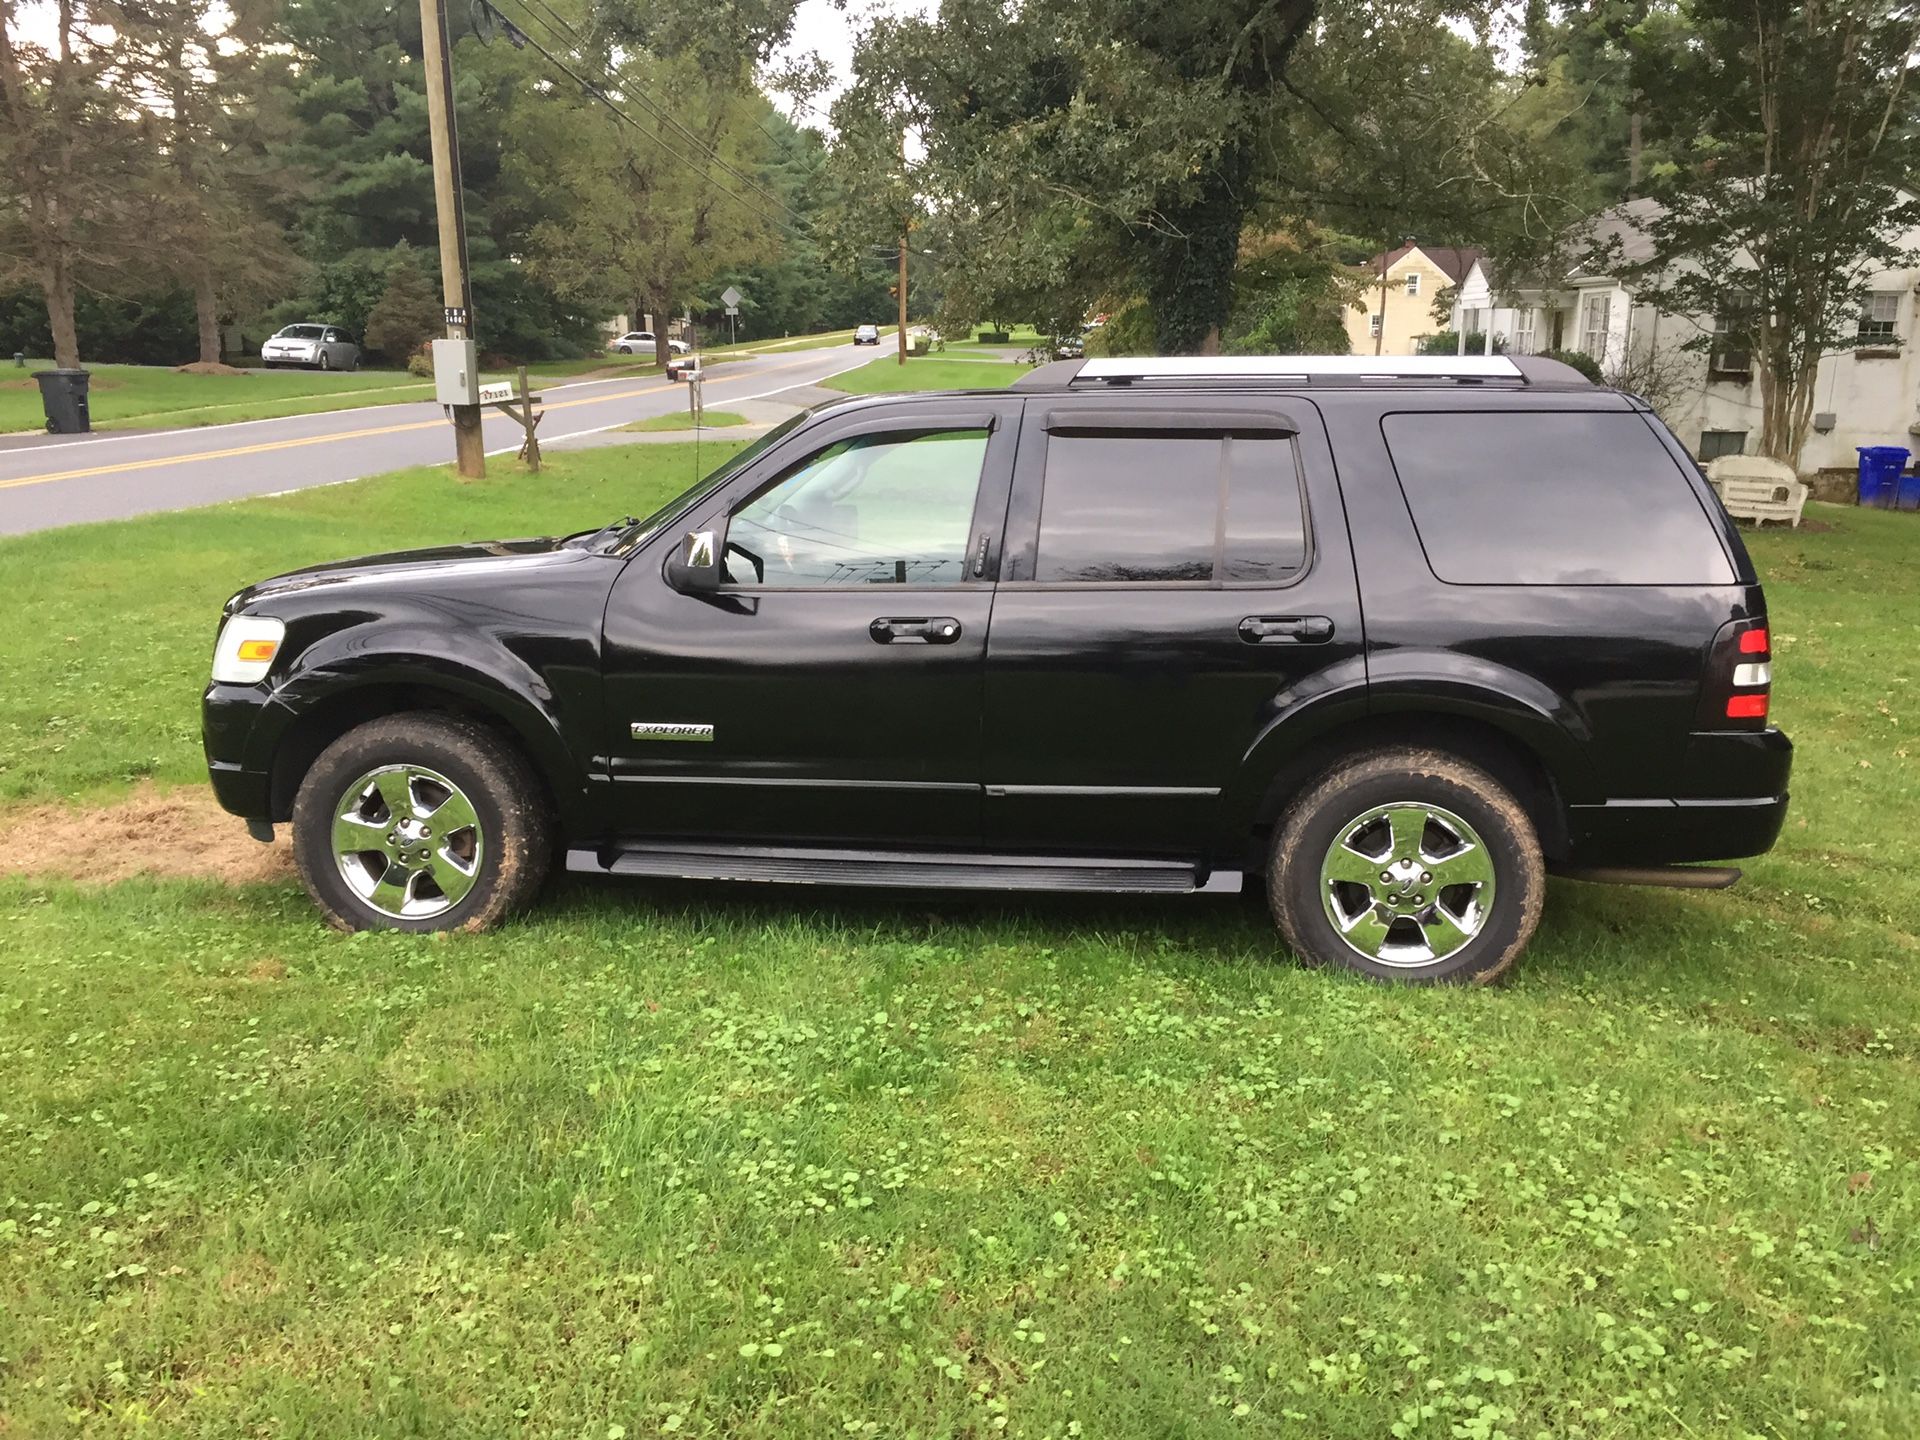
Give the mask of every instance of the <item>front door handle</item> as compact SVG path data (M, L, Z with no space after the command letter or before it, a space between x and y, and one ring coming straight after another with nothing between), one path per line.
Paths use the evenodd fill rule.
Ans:
M881 617L872 621L869 626L870 637L879 644L909 643L930 644L953 644L960 638L962 627L957 619L950 617Z
M1249 616L1239 623L1238 632L1242 640L1250 644L1319 644L1330 640L1334 632L1334 625L1330 618L1322 616Z

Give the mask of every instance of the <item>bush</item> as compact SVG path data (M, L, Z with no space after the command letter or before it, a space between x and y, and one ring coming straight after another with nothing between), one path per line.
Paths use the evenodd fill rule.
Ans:
M421 342L408 357L406 367L410 374L424 378L433 378L433 365L431 339Z
M1009 331L999 330L983 330L978 333L977 339L980 343L989 344L1005 344L1010 342L1011 336Z
M1599 365L1591 356L1579 351L1559 349L1543 351L1539 357L1559 361L1572 367L1596 384L1605 382Z
M427 340L442 332L444 321L441 303L425 273L415 261L411 248L404 243L396 248L387 270L387 283L380 297L368 314L364 338L368 347L390 360L410 357Z

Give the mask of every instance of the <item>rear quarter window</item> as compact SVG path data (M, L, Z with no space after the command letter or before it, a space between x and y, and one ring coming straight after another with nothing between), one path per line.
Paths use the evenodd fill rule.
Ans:
M1467 585L1661 585L1732 584L1736 579L1719 537L1686 476L1642 417L1632 412L1449 412L1392 414L1381 421L1386 444L1429 565L1442 582Z

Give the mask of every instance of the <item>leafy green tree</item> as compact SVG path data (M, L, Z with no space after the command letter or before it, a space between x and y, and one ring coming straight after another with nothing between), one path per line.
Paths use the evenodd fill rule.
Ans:
M1820 357L1855 342L1866 284L1874 273L1911 264L1915 256L1902 236L1920 223L1920 204L1907 189L1920 163L1920 119L1910 73L1920 38L1912 9L1878 0L1688 0L1685 42L1647 49L1636 56L1643 90L1661 87L1662 101L1653 114L1671 159L1651 180L1664 209L1647 227L1653 254L1625 271L1638 280L1641 298L1671 313L1721 319L1728 335L1754 355L1762 400L1761 453L1794 464L1809 432ZM1705 349L1716 337L1704 332L1689 344Z

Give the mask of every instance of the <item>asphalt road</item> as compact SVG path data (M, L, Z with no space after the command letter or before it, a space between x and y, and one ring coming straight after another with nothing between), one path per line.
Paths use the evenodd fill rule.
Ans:
M357 408L318 414L167 431L63 437L0 437L0 534L21 534L53 527L198 506L354 479L408 466L451 461L453 432L438 404L423 402ZM539 432L544 447L687 408L686 386L653 377L552 383L541 387L546 415ZM715 364L705 384L705 404L713 410L812 383L891 351L840 345ZM484 430L488 453L512 455L521 445L519 425L489 408Z

